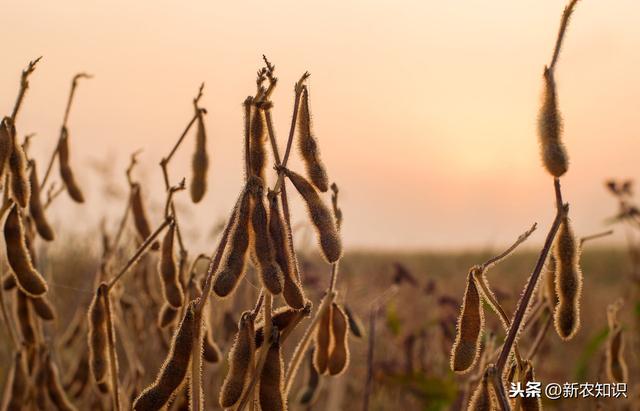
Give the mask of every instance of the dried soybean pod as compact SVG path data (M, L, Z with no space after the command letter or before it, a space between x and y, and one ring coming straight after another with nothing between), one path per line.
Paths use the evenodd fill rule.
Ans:
M249 244L249 226L251 210L250 198L250 194L249 190L245 188L243 192L234 225L229 244L227 245L228 249L225 253L224 259L214 279L213 289L216 294L221 297L225 297L231 293L244 273L245 269L247 251Z
M238 329L234 342L229 354L229 369L221 389L219 401L221 406L225 408L231 407L238 402L248 382L249 370L253 365L255 350L254 333L253 318L250 312L244 312L239 322Z
M13 363L9 374L5 382L5 387L1 409L4 411L18 411L22 410L27 392L28 391L29 379L24 363L22 351L17 351L13 357Z
M526 396L521 398L521 403L520 403L522 411L538 411L542 409L542 406L540 397L532 396ZM533 366L530 361L527 361L525 367L522 385L526 387L531 383L536 382Z
M173 250L174 246L175 228L175 224L173 221L166 232L162 241L160 261L158 267L164 297L167 303L176 309L182 306L184 300L184 296L182 288L178 278L178 269Z
M498 409L498 405L495 400L490 380L490 374L493 369L490 365L485 371L480 382L474 392L470 400L467 410L470 411L492 411Z
M190 190L191 199L195 203L200 202L204 196L207 186L207 173L209 164L209 160L207 152L206 143L207 140L202 110L198 109L197 120L196 142L195 151L192 158L192 170L193 176L191 181Z
M24 342L28 345L34 345L36 341L33 318L28 302L28 298L26 294L19 290L17 290L16 297L16 308L15 306L17 320Z
M348 344L348 318L344 311L336 303L332 303L332 314L331 327L333 338L333 342L328 362L329 375L340 375L348 366L350 355Z
M253 241L254 251L256 257L258 270L264 286L270 292L275 295L282 293L283 274L275 260L275 254L268 231L268 218L266 209L264 203L263 183L254 177L256 182L252 184L253 207L252 214L252 228L254 235Z
M160 328L164 328L173 323L178 313L178 310L165 302L162 306L159 312L158 319L158 325Z
M88 322L89 326L88 335L89 354L90 368L95 382L99 384L104 383L108 389L109 358L107 348L108 331L107 326L107 311L104 303L105 299L103 295L107 292L107 285L103 282L97 289L88 311Z
M222 357L220 349L214 340L211 335L211 330L209 329L206 333L203 339L203 356L204 360L210 363L218 363Z
M287 304L291 307L297 309L304 309L305 297L301 286L294 271L296 262L291 254L288 244L288 236L286 235L284 222L279 207L278 198L274 191L268 192L269 210L269 235L275 254L275 260L283 274L283 296Z
M309 104L308 89L304 85L301 97L299 121L299 132L298 147L305 164L307 174L312 183L319 191L324 192L328 191L329 186L327 172L321 160L317 141L311 130L311 118Z
M274 342L272 342L268 350L265 362L260 377L259 395L260 407L262 411L287 411L288 407L286 398L284 394L284 383L283 362L281 348L278 338L277 329L273 329L276 333Z
M364 326L362 322L358 316L353 313L349 307L345 303L344 309L348 319L349 329L352 335L360 339L365 335Z
M328 262L333 263L339 259L342 253L342 249L341 240L331 212L327 206L323 203L314 187L303 177L291 170L285 169L286 174L303 198L307 206L312 221L319 235L321 248L324 256Z
M47 353L45 363L46 370L47 388L48 394L51 401L59 411L75 411L76 409L74 405L69 400L62 386L58 369Z
M172 341L168 355L155 380L151 385L144 389L134 402L133 409L140 411L160 410L168 401L171 396L180 386L183 382L187 373L189 367L194 340L194 330L196 325L194 308L199 300L193 300L185 311L185 315L175 333Z
M474 267L467 277L467 283L460 315L457 322L457 329L456 338L452 348L450 364L453 371L459 373L466 373L474 366L477 361L479 352L481 335L484 327L484 314L482 310L482 302L476 285L474 279Z
M0 124L0 178L4 177L5 169L7 162L11 155L13 147L10 128L9 124L11 120L7 117L5 117Z
M298 402L303 405L308 405L312 404L316 397L317 389L319 385L320 381L320 376L313 364L314 352L313 346L308 352L307 356L308 372L308 379L304 391L302 391L298 398Z
M538 131L542 157L544 166L551 175L555 177L559 177L566 173L568 169L568 156L565 148L561 140L562 128L562 120L558 108L556 88L553 72L549 68L545 67L544 76L544 89L543 100L538 117Z
M11 153L9 157L10 185L13 198L18 205L22 208L26 208L29 204L30 194L31 191L26 169L27 165L26 156L22 147L17 140L15 127L13 123L9 121L9 130L11 137L11 142L12 146Z
M35 312L42 320L51 321L56 318L55 310L51 303L45 296L37 298L29 298L29 301Z
M617 315L623 303L622 299L616 302L607 306L607 316L609 329L609 333L607 341L605 361L607 378L612 382L617 383L628 383L628 368L624 356L625 341L622 327L618 320Z
M149 222L142 198L141 187L139 183L134 183L131 187L131 209L134 220L134 224L139 235L143 241L151 235L151 231ZM159 250L159 244L156 240L151 247L152 250Z
M28 295L34 297L42 296L47 290L47 285L44 279L41 275L34 267L25 242L25 233L18 207L14 205L8 215L5 221L4 230L7 258L19 288Z
M328 305L323 314L318 325L315 336L314 365L319 374L325 374L327 370L329 358L329 351L332 338L332 330L331 326L332 318L332 305Z
M288 306L284 306L277 309L273 311L272 316L272 325L276 327L281 331L285 330L299 315L305 315L299 310L295 310ZM255 336L255 340L256 348L261 347L264 340L264 323L259 323L261 324L256 325Z
M54 238L54 233L46 218L43 206L40 197L40 186L37 177L37 170L35 161L30 161L31 166L30 175L31 197L30 195L29 208L30 214L35 224L36 229L39 235L46 241L52 241Z
M3 290L7 291L11 290L16 287L16 281L14 275L10 274L8 274L3 278L2 283Z
M61 179L62 179L69 195L76 203L84 203L84 196L76 181L72 170L70 166L68 139L69 135L66 126L63 125L58 146L58 155Z
M582 274L579 265L579 247L571 227L567 216L564 216L557 235L554 251L556 262L556 274L555 283L558 300L554 314L554 322L556 330L561 339L566 340L573 338L580 326L580 301L582 285Z
M261 108L256 106L254 109L251 121L250 138L250 162L252 175L260 178L264 180L265 176L266 153L265 144L266 139L265 126L265 119L263 111Z

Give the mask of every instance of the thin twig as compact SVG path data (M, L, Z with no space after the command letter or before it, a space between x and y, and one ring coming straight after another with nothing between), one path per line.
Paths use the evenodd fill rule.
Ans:
M26 92L29 87L28 77L35 70L37 63L42 59L42 55L34 60L30 61L27 68L22 71L21 75L21 79L19 92L11 115L11 119L14 124L16 119L24 97Z
M534 223L530 229L526 231L518 237L516 241L507 249L502 253L498 255L491 258L484 263L480 266L483 272L489 268L498 263L508 256L521 244L528 239L529 236L535 231L537 227L537 223Z
M108 286L102 295L104 299L105 309L108 314L106 318L108 334L108 346L110 360L109 362L112 386L114 410L120 411L119 386L117 359L117 355L115 345L115 332L112 317L113 313L110 305L109 292L109 288Z
M552 323L553 315L547 307L544 311L548 313L545 319L542 327L539 331L535 338L533 343L528 353L527 354L527 359L532 360L538 352L546 335L548 330Z
M565 8L561 20L561 22L556 41L551 61L548 69L552 72L557 62L561 48L562 44L571 15L578 0L571 0L569 4Z
M614 234L614 230L609 230L607 231L606 231L590 235L580 238L580 246L582 246L585 242L604 237Z

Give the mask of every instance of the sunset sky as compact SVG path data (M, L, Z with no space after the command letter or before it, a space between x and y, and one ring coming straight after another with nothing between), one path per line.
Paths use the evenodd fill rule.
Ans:
M228 212L242 183L242 100L255 91L255 74L264 52L276 65L279 84L273 99L277 135L283 147L290 122L294 82L307 69L311 74L309 85L315 130L330 177L341 186L345 244L353 248L424 248L447 249L505 244L537 220L541 229L531 242L541 242L554 214L552 180L540 165L535 126L544 65L549 61L564 0L429 1L327 1L213 2L142 1L74 2L10 2L4 5L0 34L3 40L0 70L0 110L10 114L18 88L19 74L31 58L42 56L17 124L20 135L36 132L32 153L40 162L40 173L56 141L72 76L81 70L96 75L80 84L69 123L72 161L82 185L87 188L87 205L80 207L63 198L56 206L58 224L69 215L93 225L105 213L115 218L123 201L103 202L92 163L100 161L112 168L114 181L125 189L124 171L130 152L144 147L137 175L154 186L154 202L161 202L161 175L158 160L168 151L192 115L191 100L203 80L206 84L202 105L206 108L211 163L209 191L202 203L181 208L195 214L184 223L193 227L211 227ZM640 172L640 79L640 4L637 0L581 1L577 6L556 72L560 105L565 121L565 140L571 159L570 170L562 182L577 234L588 234L603 229L603 220L615 212L615 203L602 186L609 177L637 178ZM188 176L194 138L190 135L172 167L173 180ZM297 203L294 221L304 221L304 213ZM302 169L297 158L291 167ZM624 238L618 232L611 242Z

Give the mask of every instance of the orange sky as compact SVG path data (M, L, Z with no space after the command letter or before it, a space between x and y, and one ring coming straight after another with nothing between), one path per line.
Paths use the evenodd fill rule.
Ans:
M331 178L341 185L345 243L352 247L402 248L445 248L504 244L537 220L545 230L553 215L552 181L540 166L535 129L543 65L548 61L564 1L373 1L171 2L75 2L13 2L4 6L1 30L3 56L0 71L0 109L9 114L17 91L19 72L31 58L43 55L18 122L19 133L37 132L32 151L42 162L54 145L72 75L80 70L95 74L95 78L80 85L70 122L73 164L86 172L78 177L85 187L97 179L87 164L100 159L114 166L114 179L124 187L123 171L130 152L142 147L141 165L148 181L160 187L161 176L157 161L167 152L192 114L191 100L201 80L206 82L205 98L211 162L210 191L185 225L212 225L230 209L241 183L242 99L254 91L254 78L263 52L276 64L280 85L274 98L277 133L283 145L292 108L292 84L305 69L312 73L309 83L316 131ZM640 47L639 2L632 0L609 2L583 0L578 4L556 74L571 166L563 184L577 232L585 234L602 229L602 220L616 209L603 187L605 177L637 177L640 127L636 111L640 103ZM64 198L57 207L85 219L121 208L120 202L105 203L96 189L88 194L88 207L80 208ZM175 179L186 174L193 144L192 136L179 153L172 171ZM305 216L295 207L296 222ZM542 241L542 229L533 241Z

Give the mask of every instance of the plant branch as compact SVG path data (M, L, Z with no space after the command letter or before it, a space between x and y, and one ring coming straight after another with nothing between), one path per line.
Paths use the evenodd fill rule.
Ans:
M34 60L30 61L27 68L22 71L21 76L20 87L18 95L11 115L11 119L14 124L26 92L29 87L28 77L35 70L37 63L42 59L42 55Z

